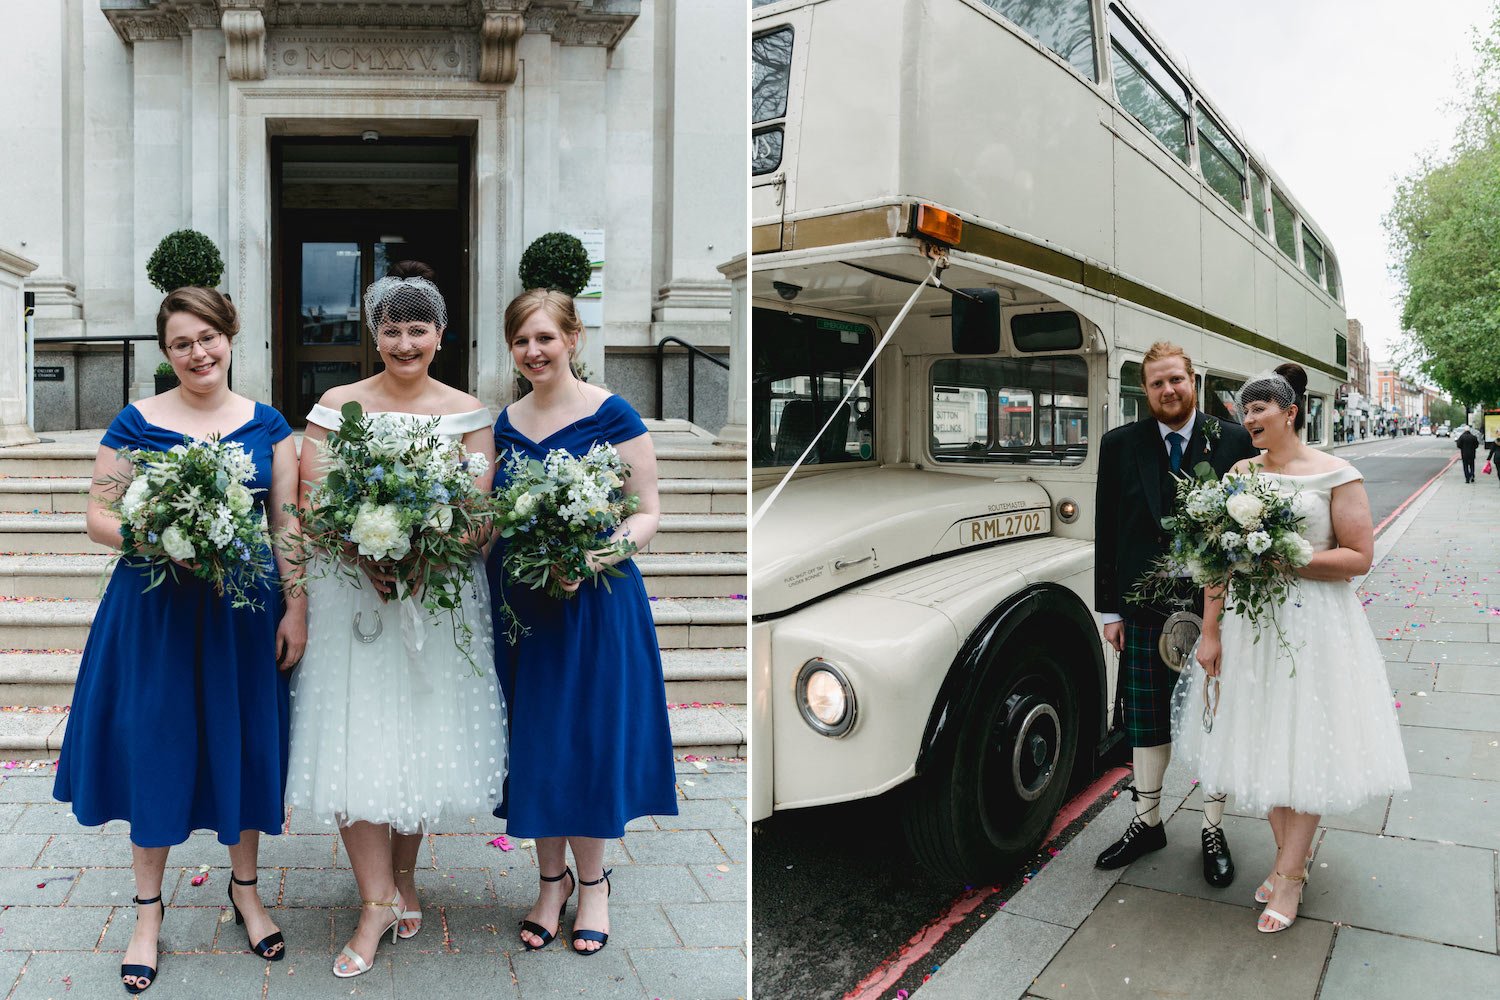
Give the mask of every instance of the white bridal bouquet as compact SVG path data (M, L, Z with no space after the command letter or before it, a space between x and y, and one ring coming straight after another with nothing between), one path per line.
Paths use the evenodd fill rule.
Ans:
M274 567L264 516L255 506L254 491L247 485L255 476L254 461L238 442L223 443L216 435L204 440L187 439L165 452L122 448L118 454L132 464L132 478L105 481L124 487L108 508L120 518L123 544L119 558L149 568L148 591L161 584L169 571L175 577L180 563L189 567L193 575L213 584L218 595L229 595L235 608L263 609L253 592L272 577Z
M530 459L514 451L506 463L507 487L498 493L500 536L506 540L504 567L507 580L545 591L551 598L566 599L574 596L559 585L552 571L555 567L564 577L583 580L593 578L609 589L608 577L625 575L613 565L599 565L596 558L616 555L629 558L638 546L627 537L611 543L609 537L639 506L639 498L622 490L630 471L611 444L595 444L584 456L574 456L565 450L552 450L541 460ZM507 633L513 643L523 629L512 614Z
M1298 532L1302 520L1293 507L1292 498L1278 492L1272 481L1253 466L1244 474L1228 473L1221 482L1207 463L1200 463L1194 471L1196 478L1179 478L1176 488L1176 515L1162 519L1162 526L1172 533L1169 552L1158 559L1131 597L1150 604L1170 594L1179 573L1185 570L1198 587L1226 587L1225 608L1245 616L1256 628L1256 642L1265 623L1275 624L1275 609L1288 598L1297 581L1296 569L1308 564L1314 552L1310 543Z
M302 523L301 551L294 561L316 576L334 570L359 587L362 575L352 563L362 559L388 567L397 578L396 600L419 601L430 613L446 612L461 648L468 654L469 630L461 615L463 590L473 581L471 560L489 534L495 512L494 502L473 483L490 467L484 454L467 452L460 442L446 442L436 433L437 418L418 423L394 414L365 414L357 401L343 404L341 425L322 444L326 475L309 493L305 510L287 505Z

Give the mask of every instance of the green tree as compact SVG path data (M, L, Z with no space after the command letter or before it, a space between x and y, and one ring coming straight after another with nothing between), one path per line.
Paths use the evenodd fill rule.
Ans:
M1476 34L1477 71L1462 101L1462 124L1447 155L1432 157L1399 183L1394 202L1383 221L1389 237L1393 271L1402 289L1402 327L1412 334L1401 350L1403 367L1418 367L1434 382L1461 400L1500 401L1500 7L1497 3L1487 30Z

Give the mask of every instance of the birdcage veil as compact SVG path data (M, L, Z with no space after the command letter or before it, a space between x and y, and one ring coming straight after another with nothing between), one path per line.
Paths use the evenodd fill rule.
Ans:
M1235 400L1236 417L1242 422L1247 408L1253 402L1273 402L1282 409L1288 409L1297 402L1297 391L1285 377L1277 372L1268 370L1247 380L1240 389Z
M441 293L432 282L424 278L387 276L376 280L366 289L363 299L365 315L371 336L377 336L382 326L391 323L426 322L432 324L440 330L447 326L447 316L445 303Z

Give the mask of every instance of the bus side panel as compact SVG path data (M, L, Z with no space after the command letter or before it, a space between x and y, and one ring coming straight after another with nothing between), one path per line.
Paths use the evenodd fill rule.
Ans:
M1255 236L1250 233L1241 219L1233 215L1231 206L1220 200L1215 192L1205 186L1201 216L1202 236L1203 308L1210 313L1246 329L1254 329L1256 325L1255 281L1251 280L1256 264Z
M1109 108L1099 93L995 14L960 3L929 3L920 31L920 113L910 120L902 150L901 190L961 207L982 206L982 214L1011 229L1038 236L1092 260L1109 261L1113 256L1110 132L1099 121ZM960 147L965 155L947 155Z
M1308 297L1298 278L1283 269L1277 272L1277 339L1281 344L1296 350L1308 352L1310 345L1307 330L1307 312L1305 303Z
M851 192L857 192L859 201L900 195L896 152L902 144L903 82L923 72L922 66L908 63L902 46L908 4L902 0L832 0L812 8L809 29L796 44L814 47L803 57L806 67L802 104L788 113L797 116L798 148L794 183L788 187L788 215L803 206L816 208L849 203ZM859 86L851 86L850 60L868 69L858 74ZM885 72L869 72L868 67L885 67Z
M1136 280L1190 304L1202 304L1200 217L1202 210L1196 191L1188 191L1177 180L1181 165L1125 113L1116 113L1113 118L1119 137L1116 142L1115 171L1116 208L1114 265Z

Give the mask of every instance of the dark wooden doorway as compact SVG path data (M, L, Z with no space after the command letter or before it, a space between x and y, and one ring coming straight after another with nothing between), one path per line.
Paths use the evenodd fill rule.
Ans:
M359 380L384 369L363 316L362 291L398 261L416 259L433 267L448 310L448 325L430 373L437 379L464 390L470 390L466 199L470 166L468 139L382 141L374 144L288 138L273 140L278 212L273 293L277 305L273 340L274 404L294 425L300 425L313 404L331 387Z

